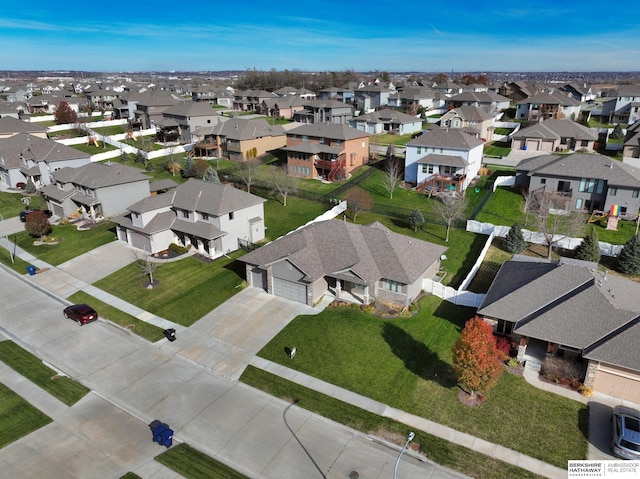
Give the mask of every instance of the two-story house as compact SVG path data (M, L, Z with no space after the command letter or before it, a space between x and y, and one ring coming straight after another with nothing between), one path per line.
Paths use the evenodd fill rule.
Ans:
M615 97L609 101L604 101L602 109L602 116L607 119L612 123L616 123L631 124L640 119L640 85L620 85L615 92Z
M452 128L432 128L407 143L405 157L405 182L418 186L421 191L438 192L451 191L464 192L481 168L484 142L480 139L460 129Z
M109 162L105 163L91 163L76 168L68 167L57 170L52 173L52 183L42 188L41 192L49 207L55 215L60 217L79 216L95 221L102 217L109 217L122 213L132 201L137 201L150 196L149 177L141 169L127 166L119 163Z
M52 140L32 135L28 133L21 133L12 136L0 139L0 181L8 187L15 188L18 183L26 183L31 180L37 189L51 183L53 173L62 168L77 167L91 163L90 155Z
M493 135L495 116L476 106L461 106L448 111L440 117L440 126L446 128L460 128L486 141L491 141Z
M26 122L18 119L12 116L2 116L0 119L0 139L10 137L20 133L27 133L32 137L47 138L47 128L37 123Z
M378 108L389 105L389 95L396 92L395 91L381 85L373 84L371 85L366 85L356 90L355 91L355 104L357 109L364 112L370 112Z
M313 100L304 103L304 109L294 112L293 118L295 122L308 124L321 123L332 123L346 126L353 116L353 107L343 102L335 100Z
M451 96L445 100L445 108L450 109L457 108L463 106L473 106L481 109L488 113L494 114L508 108L510 104L510 99L489 91L467 91Z
M575 120L579 119L581 103L566 93L555 90L550 92L542 92L522 100L516 103L516 119L534 121L552 119L566 119Z
M133 119L129 119L130 125L130 129L134 130L147 129L159 123L163 118L164 111L177 104L184 101L170 92L162 91L149 91L140 95L135 103L136 107Z
M265 237L264 214L264 199L235 188L231 185L210 183L195 179L191 179L168 192L143 199L128 206L127 212L112 219L117 223L117 235L119 240L124 241L134 247L153 253L167 249L172 242L187 247L191 246L200 254L213 258L235 251L246 245L262 241Z
M548 119L548 120L537 123L529 127L521 129L512 135L512 148L520 150L553 152L556 151L574 151L581 150L594 151L594 145L598 138L597 133L589 128L573 121L566 119Z
M318 123L299 126L288 131L286 135L286 147L282 149L286 152L288 173L295 176L306 178L320 178L330 181L337 181L345 178L353 171L367 162L369 157L369 134L348 126L326 123Z
M231 108L233 104L234 96L232 92L224 88L206 86L194 87L191 94L192 96L192 100L198 102L206 102L212 105L217 105Z
M261 103L266 99L279 97L275 93L262 90L254 90L250 89L248 90L238 91L234 93L234 98L232 106L234 110L245 111L257 111L260 107Z
M263 100L259 108L259 112L264 115L274 118L283 117L281 118L292 119L295 113L304 110L304 106L308 101L307 99L294 95L287 95L277 98L271 98Z
M202 127L193 132L198 139L193 148L193 157L226 157L234 161L242 161L261 156L266 153L280 148L286 145L286 133L282 126L269 124L266 120L261 118L249 120L241 118L226 119L221 117L221 122L211 127Z
M636 158L640 158L640 121L636 121L634 124L628 127L625 136L623 147L623 158L627 159Z
M201 127L213 126L219 123L221 116L206 102L185 101L176 104L168 108L162 112L163 119L157 123L158 129L157 135L161 141L166 137L166 141L178 141L181 143L191 143L193 140L193 132L197 129Z
M371 113L360 115L349 121L350 126L359 130L372 134L391 133L400 135L411 134L421 131L422 127L422 119L396 110L388 109L383 110L375 111Z
M610 211L611 205L620 205L620 215L636 215L640 208L640 170L630 165L616 161L604 155L576 153L569 155L543 155L521 160L516 167L516 185L524 188L531 192L542 192L564 196L570 200L568 205L572 210L589 212L598 211Z
M354 98L354 90L349 87L338 88L340 87L330 87L323 89L319 90L317 94L317 100L335 100L349 104L353 104Z

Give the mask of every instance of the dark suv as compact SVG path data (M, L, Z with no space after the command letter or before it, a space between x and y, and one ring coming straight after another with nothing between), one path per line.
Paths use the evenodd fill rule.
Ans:
M98 314L93 308L86 304L75 304L68 307L64 309L63 314L65 318L71 319L77 322L81 326L94 321L98 320Z
M44 212L47 217L47 218L51 218L52 214L51 210L45 209L46 210L32 209L26 209L21 211L19 216L21 222L26 222L26 219L29 214L38 211L44 211Z

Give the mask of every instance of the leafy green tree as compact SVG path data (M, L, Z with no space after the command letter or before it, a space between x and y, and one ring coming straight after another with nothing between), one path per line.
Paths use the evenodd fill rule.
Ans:
M616 124L610 136L611 139L619 139L624 137L620 124Z
M410 225L414 230L415 233L420 226L420 228L425 224L425 220L421 212L417 209L416 209L412 211L412 212L408 217L408 221Z
M617 259L617 269L622 273L635 276L640 274L640 235L637 234L625 243Z
M598 236L594 228L591 228L589 233L577 247L574 252L575 258L586 261L596 262L596 263L600 261L601 255Z
M491 325L477 316L467 321L461 334L452 347L453 363L454 372L459 383L474 397L477 392L485 393L497 384L502 372L500 353L496 347L496 342Z
M202 178L203 181L214 183L221 183L217 172L213 167L209 166L205 171Z
M503 243L505 250L511 253L516 254L520 253L526 249L527 245L522 232L520 225L516 223L510 229L508 233L504 239Z
M29 177L26 184L25 189L26 193L31 194L35 193L36 189L36 187L31 177Z

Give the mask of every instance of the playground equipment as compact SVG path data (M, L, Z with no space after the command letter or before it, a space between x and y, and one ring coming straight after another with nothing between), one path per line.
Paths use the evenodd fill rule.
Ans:
M128 130L125 137L126 140L130 140L137 141L137 137L136 136L133 132L133 130Z
M91 135L90 134L87 138L87 146L89 146L93 143L96 147L100 147L99 146L98 140Z
M592 223L597 222L601 220L607 219L607 223L606 230L612 230L617 231L618 227L618 222L620 218L620 214L621 210L620 205L615 204L611 206L609 212L596 210L593 211L591 216L588 221L588 223Z

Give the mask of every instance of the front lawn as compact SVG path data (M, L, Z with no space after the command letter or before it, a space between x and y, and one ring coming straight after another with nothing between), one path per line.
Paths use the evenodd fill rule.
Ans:
M89 389L69 377L62 376L58 376L56 372L48 367L38 358L11 341L7 340L0 342L0 360L20 374L69 406L73 405L85 396L89 391Z
M50 423L51 419L3 384L0 382L0 432L0 449L13 442Z
M25 209L25 205L23 202L23 198L27 195L24 195L20 192L11 193L7 192L0 192L0 214L5 220L11 217L18 216L21 210ZM46 204L41 195L34 195L30 197L30 202L29 207L33 209L46 209ZM0 234L4 234L4 229L0 229Z
M419 301L419 313L409 318L384 320L349 307L329 308L319 315L297 317L261 351L259 355L389 405L515 450L563 468L569 459L585 459L587 451L588 410L583 404L538 389L528 384L522 377L504 373L497 387L489 393L487 403L478 407L467 407L458 400L458 388L452 369L451 348L466 320L474 315L474 309L456 306L429 295ZM296 345L298 353L293 361L282 353L284 345Z
M29 252L41 260L55 266L63 263L75 257L115 240L116 236L114 229L114 224L108 221L105 221L100 223L95 227L85 231L79 231L74 224L62 225L52 225L52 231L48 238L58 240L58 244L35 246L34 241L40 238L33 238L25 231L19 232L16 236L18 246Z
M222 257L212 262L203 262L193 257L188 257L179 261L163 264L154 272L154 280L159 284L152 289L145 288L147 278L140 274L137 263L133 263L98 281L93 285L158 316L185 326L189 326L237 293L245 286L244 275L244 264L236 261L244 252L236 252L227 257Z

